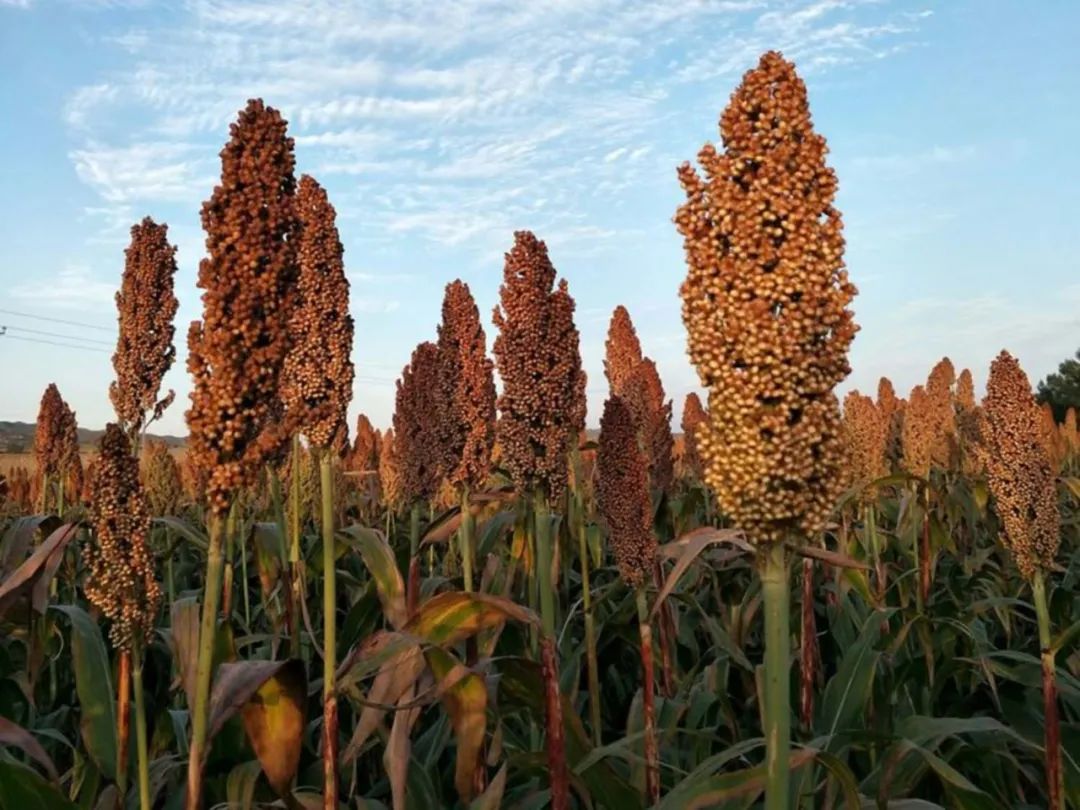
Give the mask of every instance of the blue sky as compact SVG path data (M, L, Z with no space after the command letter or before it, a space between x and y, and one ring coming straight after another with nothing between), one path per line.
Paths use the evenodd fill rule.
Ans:
M444 283L459 276L473 288L488 328L513 230L528 227L542 237L576 300L590 390L590 424L595 424L603 398L602 345L610 311L626 304L679 412L697 378L687 360L677 290L684 273L681 244L670 219L681 198L674 168L717 135L718 116L739 78L765 49L778 48L795 61L809 86L816 127L828 138L839 177L851 275L860 289L851 385L869 391L885 373L905 392L945 353L983 380L989 361L1003 346L1017 354L1033 378L1041 377L1080 345L1080 111L1080 4L1064 0L1038 2L897 0L538 0L529 3L313 0L298 4L232 0L118 1L0 0L0 310L0 322L13 328L0 342L0 419L33 420L43 387L55 380L85 426L99 427L112 415L107 393L115 289L131 224L147 214L167 223L178 248L179 342L200 310L194 274L203 249L198 210L212 189L229 123L250 96L282 109L296 138L298 167L326 185L338 210L357 323L355 412L362 409L384 426L392 410L393 382L416 342L433 337ZM188 386L182 358L166 380L180 395L161 428L182 433ZM78 349L11 339L15 336L57 339L13 327L74 336ZM98 327L70 326L40 316Z

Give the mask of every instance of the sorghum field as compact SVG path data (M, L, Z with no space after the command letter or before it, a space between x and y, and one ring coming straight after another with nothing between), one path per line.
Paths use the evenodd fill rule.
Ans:
M315 178L294 176L294 145L281 114L257 99L240 111L221 153L221 180L201 209L207 249L198 274L204 315L187 331L187 449L175 454L146 433L166 408L185 408L160 383L175 359L176 264L166 225L147 218L132 227L118 301L119 334L108 391L116 415L87 464L80 460L75 417L55 385L42 394L32 465L7 471L0 536L0 809L237 807L460 808L877 808L1080 808L1080 451L1076 415L1038 406L1025 372L1006 349L990 365L986 397L976 402L971 373L943 358L905 399L885 377L873 394L834 392L848 374L857 291L847 278L837 184L795 66L773 51L747 72L720 118L720 140L677 171L686 198L672 221L685 243L683 314L690 358L709 397L689 396L680 427L628 311L614 299L604 366L609 390L596 434L586 432L585 386L572 290L538 235L510 233L494 316L481 316L467 284L449 281L438 328L421 339L398 381L393 425L347 424L354 331L334 206Z

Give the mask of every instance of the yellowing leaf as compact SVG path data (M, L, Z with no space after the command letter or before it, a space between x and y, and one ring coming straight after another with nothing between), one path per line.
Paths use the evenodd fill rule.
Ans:
M450 717L457 745L457 757L455 771L455 787L464 804L470 802L476 793L476 776L481 764L481 754L486 728L487 689L483 679L468 669L447 652L438 648L430 648L425 653L430 667L435 677L442 702Z
M436 595L423 604L403 631L437 646L449 646L457 643L480 632L500 625L509 619L538 626L540 621L534 612L507 599L489 594L452 591Z
M305 720L306 680L302 661L294 660L285 663L278 672L263 683L241 709L241 716L244 728L269 783L279 795L286 796L299 764Z

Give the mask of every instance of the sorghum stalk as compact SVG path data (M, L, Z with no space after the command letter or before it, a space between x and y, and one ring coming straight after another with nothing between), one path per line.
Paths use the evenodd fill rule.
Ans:
M135 697L136 746L137 753L138 782L140 810L151 810L152 806L150 795L148 742L145 700L143 681L143 658L140 651L136 650L137 659L132 669L132 681Z
M336 685L336 561L334 531L334 516L332 454L329 449L323 449L319 457L321 492L323 561L324 571L324 625L323 728L324 808L337 809L337 777L338 727Z
M420 501L414 501L410 510L410 557L406 589L407 607L409 616L414 615L419 605L420 573L419 560L421 506Z
M789 624L790 578L783 543L773 543L763 552L759 560L759 573L762 584L765 620L764 723L767 753L766 763L767 783L765 810L787 810L790 777L788 759L790 748L790 631Z
M304 574L301 564L301 497L300 486L301 468L300 456L301 448L299 433L293 435L290 457L290 498L291 508L289 518L289 551L288 558L292 585L289 596L291 611L295 621L291 654L298 657L301 653L302 636L300 616L302 607Z
M1057 702L1056 668L1054 651L1052 645L1051 625L1048 607L1044 574L1038 569L1032 580L1034 599L1036 609L1040 650L1044 704L1044 742L1049 805L1050 810L1064 810L1064 775L1062 767L1060 724Z
M578 540L578 552L580 567L586 653L587 686L589 697L590 725L594 746L600 746L602 737L602 718L594 615L592 603L588 541L588 529L585 510L586 491L582 480L583 468L580 450L575 442L571 452L574 473L573 508L574 522L573 530Z
M655 727L655 691L653 667L653 646L646 592L643 585L636 590L636 597L643 672L643 724L646 777L646 793L649 807L657 805L660 799L659 753Z
M117 756L115 777L118 797L118 804L122 805L127 793L128 773L128 759L130 724L131 658L131 650L123 650L120 654L117 684Z
M800 632L800 714L803 730L812 730L814 705L814 687L817 674L818 652L816 622L813 601L813 584L814 568L812 559L806 557L802 563L801 625Z
M475 517L472 513L470 502L470 496L468 484L462 486L461 503L461 514L462 518L458 535L462 560L464 586L465 592L472 592L473 585Z

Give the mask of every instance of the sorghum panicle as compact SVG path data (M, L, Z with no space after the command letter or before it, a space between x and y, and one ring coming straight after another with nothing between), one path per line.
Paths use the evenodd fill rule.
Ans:
M888 425L884 415L871 398L852 390L845 397L843 403L843 420L850 474L853 484L863 487L863 500L868 503L876 498L876 490L866 485L887 475L888 471L887 455Z
M642 348L629 314L625 306L619 305L613 312L605 345L604 369L612 392L620 396L627 382L638 365L643 359Z
M355 436L350 455L350 468L358 472L378 470L379 460L379 441L378 432L364 413L358 414Z
M686 163L678 171L687 198L674 219L684 241L688 274L681 288L690 357L709 396L710 424L698 434L708 482L725 512L759 544L776 543L794 532L812 536L822 527L842 486L843 447L840 408L832 389L850 373L847 351L857 329L848 306L857 292L844 270L841 214L833 205L837 187L835 172L825 164L826 142L812 127L805 85L781 54L769 51L744 77L720 119L724 152L709 143L698 154L704 178Z
M441 424L443 431L440 444L443 455L441 466L443 474L452 485L467 485L474 489L481 487L488 477L495 432L495 405L496 393L493 375L493 364L486 354L486 337L480 322L479 312L468 286L458 279L446 286L442 309L442 322L438 328L439 383L444 412Z
M1003 525L1003 538L1024 577L1030 580L1039 569L1046 571L1052 567L1060 541L1058 505L1053 470L1041 436L1039 408L1035 401L1029 381L1017 360L1003 350L992 363L983 405L984 434L987 447L986 464L989 487Z
M188 454L206 472L208 504L219 514L226 512L233 494L254 481L264 464L288 437L288 428L277 418L279 378L290 343L289 324L297 275L295 249L299 229L294 209L293 140L286 135L286 123L278 111L252 99L230 128L231 137L221 153L223 179L201 210L208 256L199 263L198 285L203 291L203 320L192 322L188 337L188 368L194 379L187 419L190 434Z
M118 418L125 427L138 433L148 422L158 418L175 398L172 389L161 400L157 400L163 378L175 360L174 321L178 306L174 290L174 279L177 269L175 257L176 247L168 243L167 226L147 217L131 228L131 242L125 253L125 266L120 289L115 295L119 325L117 348L112 359L117 379L110 384L109 394Z
M700 398L696 392L689 392L685 398L681 422L681 426L683 433L683 445L682 464L685 472L700 480L703 474L703 464L700 453L696 432L699 427L708 423L709 417L702 404Z
M395 454L401 477L402 498L407 505L419 500L429 500L436 495L441 479L440 469L443 458L440 442L442 433L443 405L439 389L439 366L438 349L433 342L423 342L417 346L397 383L395 411L393 417Z
M652 531L652 509L646 456L640 450L635 421L626 403L616 395L606 401L602 417L597 462L597 501L600 512L608 526L610 540L621 577L633 589L651 580L656 552L656 541Z
M166 442L153 440L145 444L141 461L141 474L147 502L153 516L169 516L177 514L183 501L184 489L179 466Z
M345 423L346 411L352 395L354 368L351 360L354 326L349 310L349 283L345 275L342 246L336 224L336 213L324 189L310 176L302 175L295 198L295 211L300 225L296 249L299 271L298 294L289 322L291 349L285 359L282 375L281 399L293 423L315 448L328 448Z
M154 574L152 557L148 544L150 515L139 477L139 463L133 453L129 438L117 424L110 423L102 437L96 466L92 510L95 542L85 545L83 558L88 570L85 585L87 599L111 620L110 638L117 649L128 650L136 643L142 643L151 638L162 595Z
M397 445L393 429L388 429L383 437L378 467L380 487L382 491L385 504L392 512L398 511L404 504L404 494L401 468L397 453Z
M560 498L567 484L567 453L585 419L585 375L581 366L578 332L573 320L574 304L564 279L554 288L556 271L549 259L546 245L529 231L515 232L515 245L505 257L504 282L500 288L500 305L492 315L499 332L492 346L503 388L498 403L497 441L501 446L501 461L520 493L538 487L552 503Z

